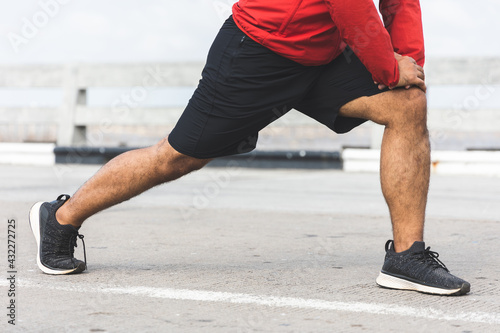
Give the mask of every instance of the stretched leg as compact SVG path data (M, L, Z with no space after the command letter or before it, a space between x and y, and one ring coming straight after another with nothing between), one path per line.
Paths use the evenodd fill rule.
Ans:
M209 160L202 160L190 157L179 153L173 149L165 138L157 144L147 148L130 151L120 155L113 159L105 165L89 180L57 211L56 217L60 224L69 224L78 227L89 217L96 213L133 197L155 186L178 178L194 170L199 169L209 162Z
M382 191L389 208L393 229L395 251L400 252L409 249L414 241L422 241L430 173L430 149L426 118L426 95L418 88L406 89L397 89L369 97L363 97L350 102L341 108L340 115L367 119L386 126L382 142L380 171Z

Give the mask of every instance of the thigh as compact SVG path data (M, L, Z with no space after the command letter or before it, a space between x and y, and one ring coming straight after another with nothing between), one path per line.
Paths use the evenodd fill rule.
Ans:
M386 90L380 90L374 83L371 74L356 56L348 47L343 53L329 64L325 66L321 75L311 90L296 108L301 112L315 119L328 127L337 133L345 133L368 120L363 114L349 115L340 112L341 108L352 101L365 96L374 96L382 93Z
M199 85L184 112L169 137L170 144L178 151L186 155L199 158L211 158L247 152L255 148L258 133L261 129L287 112L302 98L320 72L317 68L303 66L276 54L252 40L237 28L231 18L224 25L214 42L209 54Z
M340 114L345 117L361 117L382 125L387 125L392 121L399 121L404 122L413 121L420 118L425 118L426 110L426 95L420 88L415 87L408 89L400 88L383 92L377 95L366 97L361 97L350 102L341 107Z

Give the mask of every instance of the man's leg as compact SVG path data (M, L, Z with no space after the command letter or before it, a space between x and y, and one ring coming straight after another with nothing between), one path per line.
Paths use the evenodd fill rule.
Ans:
M376 281L380 286L394 289L413 290L425 293L444 295L462 295L471 291L469 283L451 274L444 264L437 259L438 254L425 247L423 240L423 233L430 172L430 149L426 118L426 95L418 88L406 89L397 89L369 97L362 97L345 104L340 111L340 115L368 119L385 126L381 152L381 160L380 169L382 190L389 208L393 228L394 240L386 242L386 255L382 269Z
M125 153L115 158L105 165L70 198L68 195L61 195L53 202L38 202L31 208L29 220L38 247L37 260L37 265L44 273L57 275L79 273L86 269L86 262L74 258L73 253L77 238L83 239L83 235L79 234L78 229L85 219L102 210L129 199L159 184L176 179L189 172L203 167L210 159L196 159L179 153L172 148L166 139L164 139L154 146Z
M92 178L80 188L72 198L67 195L59 196L54 202L37 202L30 211L30 224L38 245L37 263L40 269L49 274L65 274L82 272L86 267L85 263L74 258L73 251L78 235L78 228L87 218L98 212L139 194L154 186L177 178L206 164L211 158L248 152L255 148L257 133L263 128L296 105L321 73L321 67L307 67L275 54L245 35L230 17L224 24L211 47L199 84L182 115L169 136L169 141L165 140L152 147L129 152L119 156L108 163ZM191 158L187 156L196 156L202 159Z
M395 251L400 252L406 250L416 241L422 241L430 170L430 149L428 133L426 122L426 96L419 88L413 88L408 90L398 89L369 97L362 97L348 103L340 109L340 116L364 118L385 126L382 144L380 172L382 190L389 208L393 228Z
M178 178L190 172L201 168L208 163L210 159L197 159L179 153L173 149L165 138L156 145L146 148L130 151L120 155L113 159L105 165L74 194L56 213L56 218L60 224L69 224L78 227L89 217L100 211L127 200L155 186Z

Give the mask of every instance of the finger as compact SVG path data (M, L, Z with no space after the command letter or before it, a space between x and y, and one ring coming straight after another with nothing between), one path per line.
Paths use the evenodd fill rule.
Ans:
M379 84L378 86L379 90L383 90L383 89L387 88L387 86L382 84Z
M421 79L417 85L422 91L426 92L426 85L424 81L422 80Z
M417 77L422 80L425 81L425 73L421 72L417 72Z
M425 74L425 72L423 68L424 67L422 67L418 65L416 67L418 71L424 74Z

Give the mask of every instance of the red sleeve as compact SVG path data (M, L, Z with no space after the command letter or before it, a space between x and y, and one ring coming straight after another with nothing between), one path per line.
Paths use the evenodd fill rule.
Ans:
M372 0L356 0L355 2L351 0L325 0L330 10L331 16L343 39L351 48L372 75L374 81L384 84L390 87L395 86L399 80L399 75L398 64L395 58L391 39L379 16L377 9ZM395 14L392 27L394 28L398 27Z
M412 57L422 67L425 61L423 30L422 26L421 11L419 0L380 0L380 11L383 17L385 26L390 35L395 52L403 55Z

